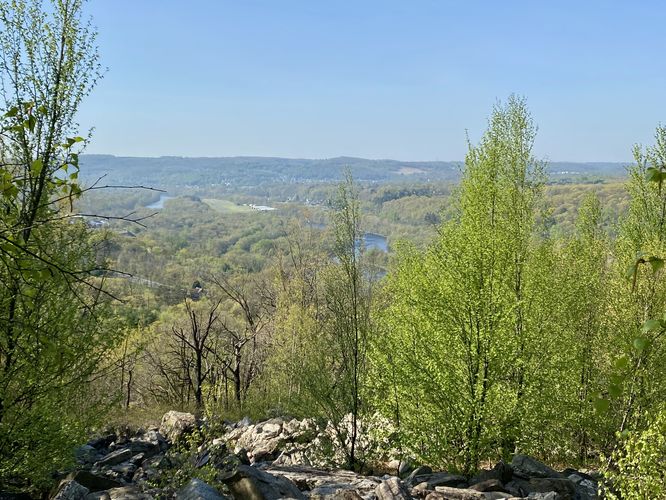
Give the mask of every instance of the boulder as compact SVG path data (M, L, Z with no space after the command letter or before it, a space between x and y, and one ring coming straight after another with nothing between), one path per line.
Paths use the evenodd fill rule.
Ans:
M310 492L308 496L310 500L365 500L352 486L339 485L337 486L323 486L316 488Z
M116 488L107 491L111 500L152 500L151 496L143 493L137 488L133 486L124 486L126 487Z
M412 498L409 492L401 480L396 477L392 477L379 484L375 490L375 494L378 500L408 500Z
M67 476L67 479L75 481L86 488L91 492L97 492L114 488L122 487L123 484L107 477L95 474L85 470L81 470L72 473Z
M284 477L271 475L255 467L240 464L236 468L236 473L230 478L225 480L234 498L240 500L275 500L286 498L301 500L306 498L293 483Z
M285 477L294 483L302 491L309 491L310 498L338 498L340 494L349 495L351 491L364 498L374 498L375 491L381 483L381 478L361 475L351 471L336 469L321 469L304 466L277 466L272 464L264 466L264 470L273 475Z
M487 492L496 491L501 492L505 491L503 483L497 479L490 479L471 485L469 489L481 492Z
M468 483L466 478L464 476L442 472L417 476L412 479L412 484L420 487L420 489L434 490L437 486L460 487L466 487ZM423 482L426 486L420 486Z
M83 500L89 492L89 490L75 481L70 479L65 479L59 485L56 494L52 498L52 500Z
M586 474L576 472L568 475L568 479L574 483L577 494L579 500L598 500L598 483L591 477Z
M452 500L486 500L488 497L484 493L468 489L462 489L443 486L438 486L435 492L429 494L426 498L428 500L437 500L441 499Z
M469 480L470 485L471 485L493 479L505 484L512 480L513 472L512 467L503 461L499 461L491 470L483 470Z
M99 468L100 467L109 466L122 463L130 459L133 454L131 450L127 448L123 448L111 452L95 463L95 467Z
M188 413L173 411L168 411L162 418L159 430L160 434L173 442L177 441L185 434L192 431L196 425L196 419L194 415Z
M100 491L98 492L92 492L87 495L84 499L85 500L110 500L111 498L108 492L106 491Z
M428 466L420 466L413 470L410 474L405 481L408 484L413 485L417 484L414 481L416 477L428 475L433 473L433 470Z
M507 483L505 487L507 491L515 496L519 496L532 498L535 494L539 499L543 495L550 493L555 494L556 500L574 500L576 497L576 489L574 483L568 479L564 478L532 478L529 480L514 478L511 482Z
M86 444L79 447L75 450L75 458L78 464L85 465L91 465L97 461L99 457L99 451L94 447L88 444Z
M215 488L200 480L195 478L177 492L175 498L177 500L224 500L230 498L220 494Z
M163 436L159 432L152 430L141 435L141 436L130 439L128 445L133 454L137 454L141 453L146 458L156 455L166 450L168 446Z
M532 458L525 455L518 454L514 456L511 465L514 475L524 479L537 478L560 478L563 476L558 472L544 464Z

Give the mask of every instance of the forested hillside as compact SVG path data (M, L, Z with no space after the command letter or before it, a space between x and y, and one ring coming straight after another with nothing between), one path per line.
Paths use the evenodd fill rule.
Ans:
M0 2L1 137L0 294L0 497L113 498L342 498L345 489L368 498L663 498L666 448L666 278L666 128L657 126L653 145L634 146L632 165L548 163L533 154L537 127L524 98L512 95L489 111L487 129L460 163L355 159L289 160L274 158L123 158L81 154L89 139L79 136L75 113L102 73L91 25L83 19L80 0L62 0L45 10L40 2ZM336 474L355 486L326 493L279 467L306 467L310 474Z

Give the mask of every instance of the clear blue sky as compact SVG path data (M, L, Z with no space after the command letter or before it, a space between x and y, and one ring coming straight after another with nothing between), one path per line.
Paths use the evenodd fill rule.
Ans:
M650 143L655 126L666 119L666 1L405 1L176 0L91 0L86 7L99 31L100 52L108 73L84 104L79 117L82 127L97 127L89 152L145 156L224 156L249 155L324 158L342 155L409 160L457 160L465 157L465 129L475 141L481 135L493 103L513 93L524 95L539 127L536 154L554 160L599 161L628 161L633 142Z

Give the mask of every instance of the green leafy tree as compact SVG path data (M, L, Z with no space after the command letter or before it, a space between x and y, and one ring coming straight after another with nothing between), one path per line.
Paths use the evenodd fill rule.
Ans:
M530 363L534 360L533 334L527 330L529 298L526 291L535 225L535 216L543 182L543 166L530 155L535 131L524 101L512 96L506 105L495 108L486 133L478 146L470 146L458 200L458 213L453 220L441 226L439 240L423 254L413 250L403 252L396 271L389 281L390 305L384 310L382 343L376 351L390 353L389 368L398 382L394 390L401 399L402 432L413 453L428 461L468 471L474 470L491 447L511 448L521 427L522 401L529 388Z
M85 420L95 409L88 390L91 376L104 362L105 353L115 344L100 309L105 297L100 281L91 276L97 267L84 224L69 219L72 202L81 192L78 182L78 153L75 146L83 139L74 136L76 110L99 76L98 56L94 43L94 34L81 19L81 2L77 0L58 1L47 7L41 1L0 1L0 105L4 110L0 127L0 283L0 477L0 481L39 484L47 480L49 472L68 460L75 439L79 438Z

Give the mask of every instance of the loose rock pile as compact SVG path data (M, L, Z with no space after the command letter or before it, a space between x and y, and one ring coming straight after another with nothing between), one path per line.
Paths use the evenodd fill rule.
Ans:
M78 468L65 477L51 498L62 500L137 500L161 498L217 500L226 498L240 500L314 499L319 500L405 500L409 499L490 500L526 498L532 500L591 500L597 498L597 479L581 472L569 469L559 472L527 456L517 454L510 464L500 462L492 470L485 470L473 477L432 471L427 465L417 468L401 467L401 476L366 476L343 470L324 467L320 446L328 431L319 429L314 421L274 419L254 424L247 420L228 425L223 435L199 447L196 453L186 456L183 447L172 446L197 427L193 415L169 411L164 417L160 429L151 429L133 434L112 433L90 441L76 451ZM192 477L198 472L206 471L206 481Z

